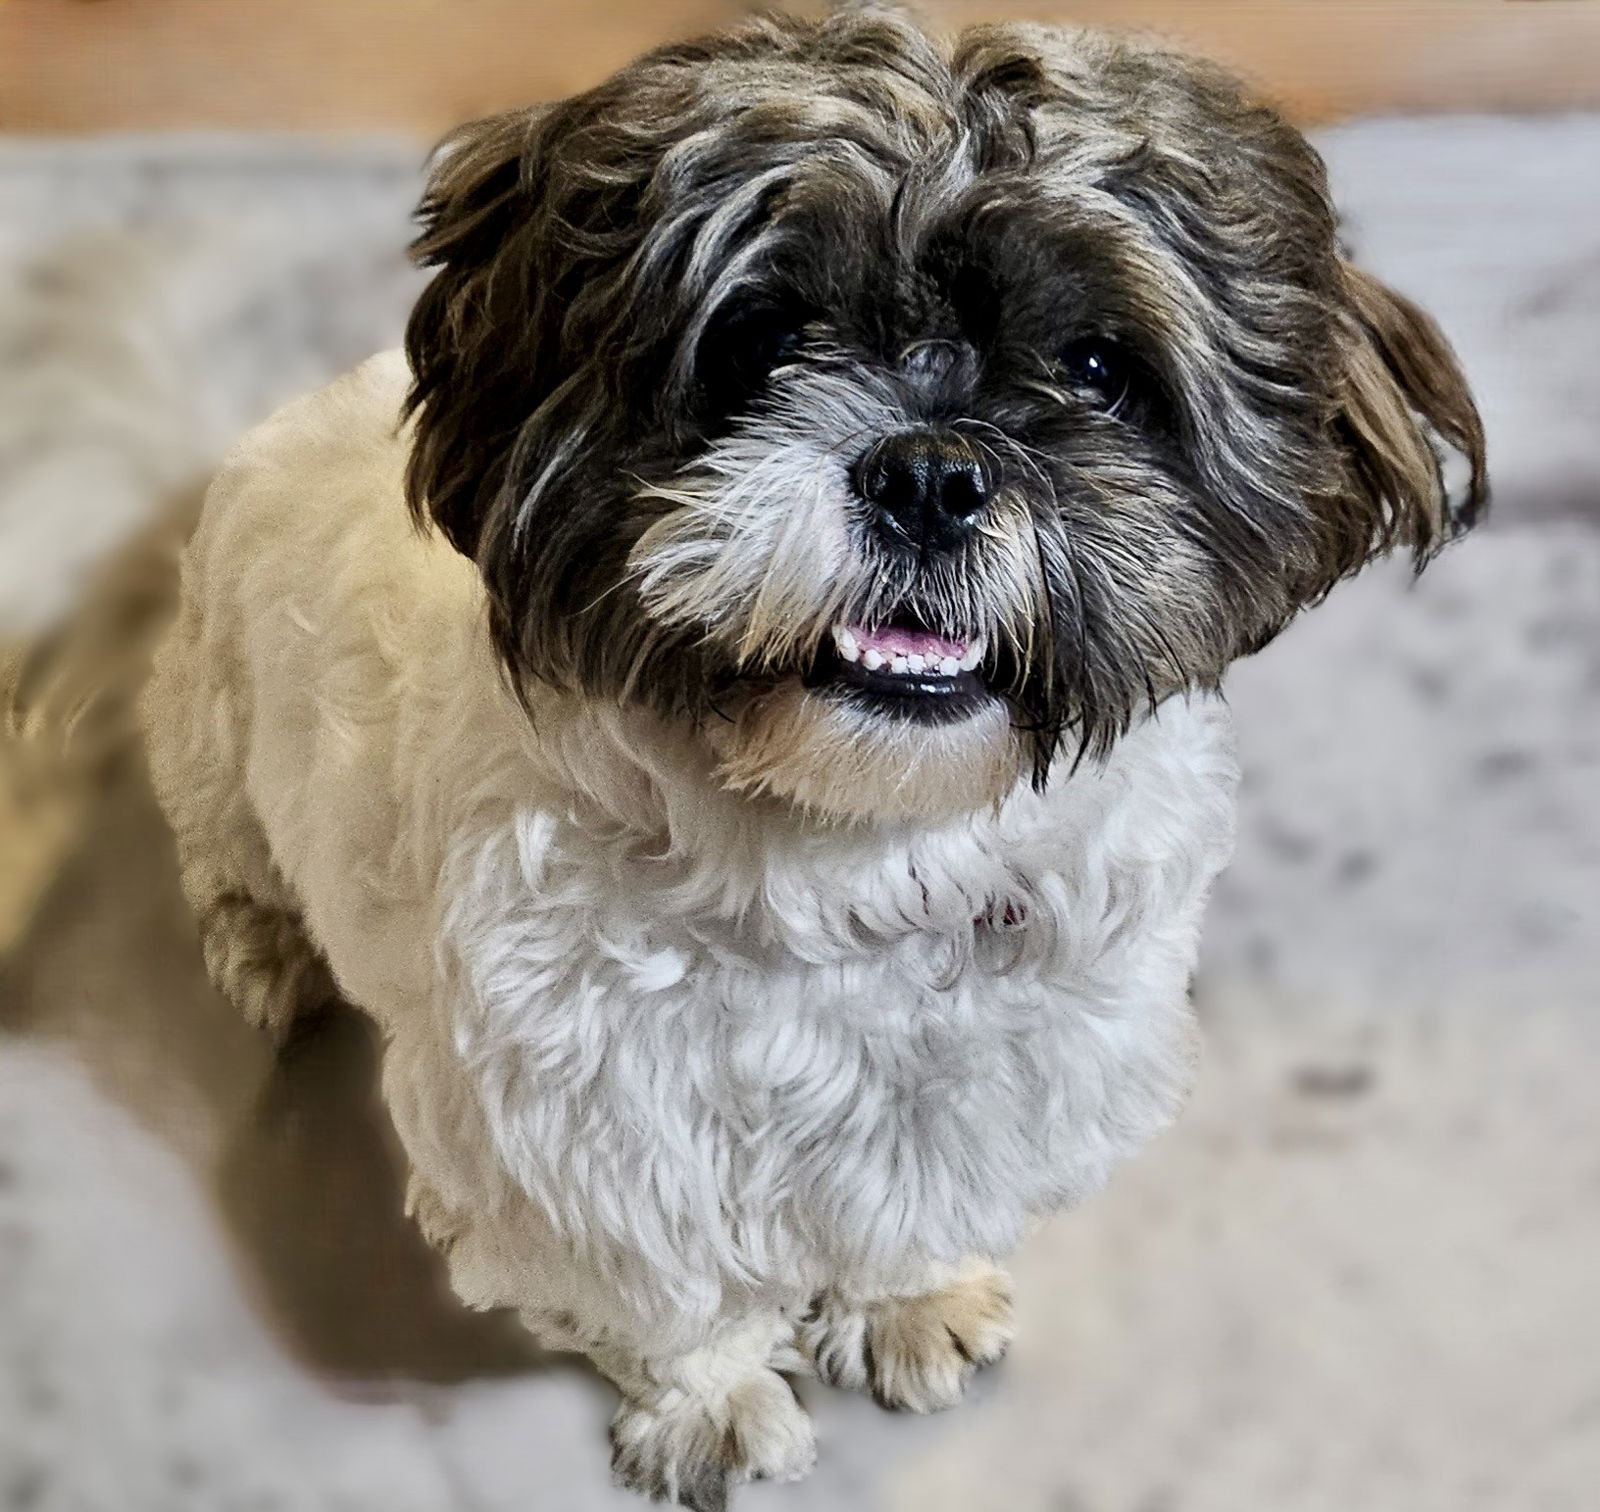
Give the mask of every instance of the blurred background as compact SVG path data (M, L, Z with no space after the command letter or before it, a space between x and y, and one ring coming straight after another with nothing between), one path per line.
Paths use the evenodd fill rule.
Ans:
M1485 409L1497 503L1493 521L1416 581L1397 563L1350 584L1231 678L1247 774L1239 858L1216 894L1197 996L1207 1047L1190 1111L1100 1199L1037 1235L1018 1260L1022 1342L958 1414L912 1421L805 1384L824 1441L821 1468L805 1486L749 1489L745 1506L838 1512L1595 1512L1600 1495L1600 361L1600 4L1109 1L1051 6L927 5L936 27L1002 13L1154 28L1239 66L1310 129L1327 158L1355 256L1435 312L1461 353ZM399 1213L397 1164L370 1086L377 1050L359 1018L334 1016L278 1060L208 989L137 752L114 724L81 728L64 756L22 732L0 742L0 1512L575 1512L634 1505L606 1483L607 1389L577 1366L533 1357L504 1320L463 1315ZM94 605L123 545L190 499L228 440L272 406L395 340L418 281L403 257L426 144L459 118L583 88L648 44L735 18L719 0L7 0L0 4L0 685L26 678L27 653Z

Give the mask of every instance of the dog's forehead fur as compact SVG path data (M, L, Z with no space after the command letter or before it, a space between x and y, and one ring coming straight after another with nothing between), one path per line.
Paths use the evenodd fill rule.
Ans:
M469 252L485 269L524 243L526 281L478 282L474 301L520 302L520 323L550 346L539 315L554 311L573 347L638 359L658 383L663 341L698 337L720 297L776 283L796 287L870 350L938 333L949 312L926 276L934 258L1010 275L1006 296L1019 314L1031 303L1058 323L1085 280L1098 278L1099 313L1187 335L1198 372L1214 372L1230 336L1265 365L1284 366L1283 340L1314 347L1328 314L1316 292L1334 258L1333 223L1319 161L1300 136L1270 111L1247 102L1228 75L1194 59L1100 33L1017 26L973 28L948 52L899 16L864 11L817 24L775 17L723 36L659 49L584 96L468 131L443 161L423 211L435 223L417 244L424 261ZM517 221L491 250L488 221L515 199ZM688 377L688 343L673 370Z
M602 200L610 236L637 238L626 265L631 286L653 291L663 312L692 309L691 335L708 316L704 300L743 287L787 280L871 344L931 335L946 313L927 280L931 260L957 260L1014 275L1010 296L1059 301L1097 272L1128 320L1158 318L1149 301L1239 320L1264 344L1327 313L1315 298L1290 311L1295 290L1313 290L1334 255L1332 219L1316 154L1272 112L1247 102L1225 74L1191 58L1095 33L999 26L973 30L948 54L899 18L866 13L821 30L773 21L735 39L664 49L565 109L574 118L543 166L543 193L575 202L574 254L598 256L593 209ZM638 319L612 301L606 314Z

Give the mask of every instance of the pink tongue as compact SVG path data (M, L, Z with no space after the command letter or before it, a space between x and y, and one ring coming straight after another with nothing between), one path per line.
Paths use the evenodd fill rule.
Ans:
M947 639L925 631L895 627L868 629L852 626L851 630L862 652L875 649L886 659L916 655L937 660L952 658L959 660L967 654L968 646L965 641Z

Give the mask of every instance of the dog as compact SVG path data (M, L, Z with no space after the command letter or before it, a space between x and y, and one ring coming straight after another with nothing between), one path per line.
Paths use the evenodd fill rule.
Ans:
M799 1478L814 1462L813 1430L784 1374L805 1370L913 1412L947 1407L1013 1337L1005 1258L1034 1223L1087 1197L1178 1109L1194 1052L1188 989L1206 891L1230 852L1235 778L1223 673L1376 553L1409 547L1420 567L1485 504L1483 432L1461 371L1430 319L1342 257L1322 163L1301 135L1217 68L1142 40L1025 25L979 26L942 45L901 15L856 8L820 20L768 19L651 53L585 95L464 127L435 159L415 253L432 270L404 343L255 429L219 470L182 563L181 602L143 698L150 763L215 982L255 1022L278 1035L333 993L368 1011L387 1038L382 1091L410 1165L408 1205L469 1305L514 1309L546 1346L585 1353L618 1388L613 1466L625 1485L706 1512L749 1477Z

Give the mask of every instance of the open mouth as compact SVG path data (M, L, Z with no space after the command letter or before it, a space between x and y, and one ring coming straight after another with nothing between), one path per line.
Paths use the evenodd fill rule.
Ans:
M909 625L866 626L837 624L807 681L812 687L832 687L857 701L867 702L884 711L929 721L964 718L994 697L979 672L987 648L984 637L954 638Z

